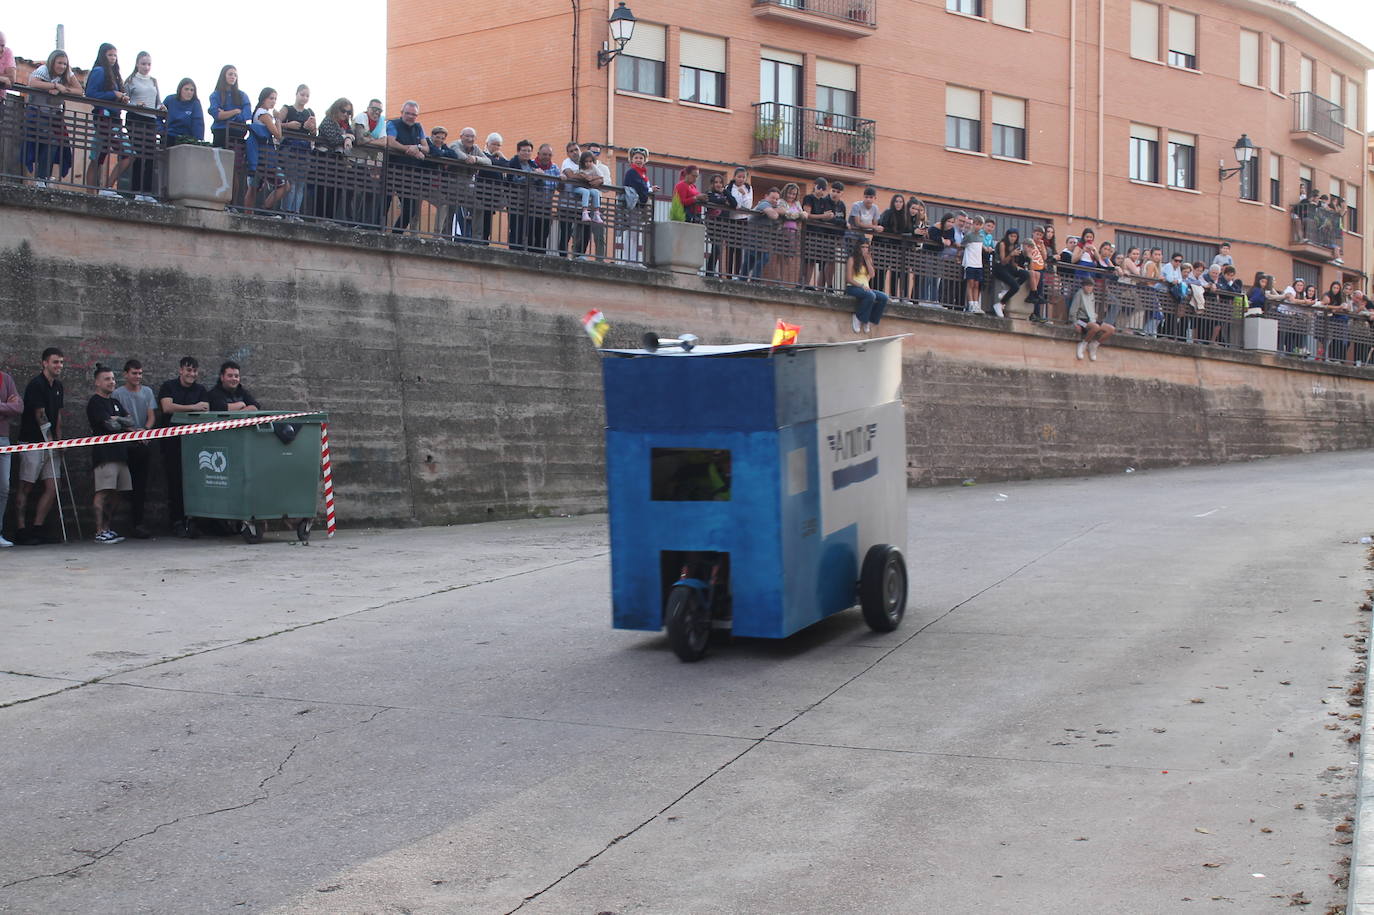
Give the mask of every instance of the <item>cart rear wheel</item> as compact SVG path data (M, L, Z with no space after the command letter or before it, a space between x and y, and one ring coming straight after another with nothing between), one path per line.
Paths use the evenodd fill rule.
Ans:
M245 542L249 544L257 544L263 541L265 532L265 528L262 522L250 521L241 522L240 532Z
M676 586L670 591L665 610L666 625L672 650L683 662L693 662L701 659L706 654L711 632L711 621L700 592L695 588L688 586Z
M297 524L296 531L298 540L308 544L313 524L313 519L303 519Z
M905 563L900 550L891 545L879 544L870 548L864 560L859 587L860 602L864 619L871 629L878 632L889 632L896 629L904 615L907 598L908 581Z

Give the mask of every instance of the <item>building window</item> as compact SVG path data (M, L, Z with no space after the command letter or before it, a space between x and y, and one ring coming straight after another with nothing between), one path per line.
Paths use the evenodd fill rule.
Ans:
M679 100L721 107L725 107L725 72L726 50L725 39L684 31L680 33L679 70Z
M621 55L616 61L617 89L662 97L666 96L664 66L666 42L666 30L663 26L640 22L636 26L633 37Z
M1312 169L1306 166L1301 166L1299 170L1300 196L1309 200L1312 198L1314 189L1314 177Z
M1158 164L1159 160L1159 133L1157 128L1132 124L1130 130L1130 177L1133 180L1159 184Z
M1346 204L1347 208L1345 230L1359 235L1362 231L1359 221L1358 205L1359 201L1359 189L1352 186L1347 188Z
M1268 83L1271 90L1277 93L1281 93L1283 84L1282 59L1282 45L1279 41L1271 39L1269 45L1269 64Z
M1022 99L993 95L991 99L992 115L992 155L1018 159L1027 159L1026 148L1026 101Z
M1168 139L1168 184L1173 187L1189 189L1196 189L1196 138L1192 135L1170 132Z
M1292 273L1295 279L1302 279L1309 288L1315 287L1320 291L1321 285L1321 266L1302 261L1294 260Z
M1360 90L1360 84L1348 79L1345 85L1345 101L1346 125L1359 131L1361 125Z
M981 17L983 16L983 0L946 0L946 10Z
M1269 160L1269 201L1272 206L1283 207L1281 180L1281 157L1270 153Z
M1300 92L1313 92L1313 86L1314 62L1311 58L1304 56L1300 58L1299 89Z
M978 152L982 151L981 140L981 97L978 91L960 87L946 86L946 146L953 148Z
M818 112L818 123L846 130L854 130L857 111L857 67L850 64L818 59L816 63L816 105Z
M1140 59L1154 61L1159 61L1159 31L1160 9L1158 5L1140 0L1132 0L1131 11L1131 56Z
M1196 35L1197 17L1192 14L1173 9L1169 9L1169 50L1168 63L1173 66L1197 70L1198 66Z
M1350 123L1350 117L1341 108L1344 97L1344 81L1342 76L1336 72L1332 72L1329 77L1330 83L1330 92L1328 98L1336 108L1332 113L1337 122L1345 124Z
M1243 84L1256 87L1260 86L1260 53L1261 37L1259 33L1247 30L1240 29L1240 56L1239 81Z
M991 20L997 23L1018 28L1027 28L1026 0L992 0Z
M1247 162L1240 166L1239 177L1239 192L1241 199L1255 201L1260 200L1259 174L1259 155L1256 154Z

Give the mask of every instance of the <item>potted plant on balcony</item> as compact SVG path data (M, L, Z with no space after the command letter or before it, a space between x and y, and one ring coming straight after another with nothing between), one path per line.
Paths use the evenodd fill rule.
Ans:
M777 154L779 147L779 142L783 129L782 119L768 118L759 121L755 129L754 135L759 153L766 155Z
M869 20L869 8L858 0L851 0L851 5L848 11L848 18L853 21L864 24L868 24Z
M866 122L858 125L857 129L850 139L851 163L857 167L870 168L869 157L875 138L874 126L872 122Z

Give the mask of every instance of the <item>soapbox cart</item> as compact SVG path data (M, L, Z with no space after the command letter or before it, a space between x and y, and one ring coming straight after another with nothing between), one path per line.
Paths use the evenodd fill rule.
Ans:
M606 439L614 628L655 631L666 626L673 651L685 662L704 656L714 630L749 637L782 638L858 603L870 628L884 633L898 627L907 601L905 430L901 399L901 337L840 343L774 347L764 344L601 350L608 434Z

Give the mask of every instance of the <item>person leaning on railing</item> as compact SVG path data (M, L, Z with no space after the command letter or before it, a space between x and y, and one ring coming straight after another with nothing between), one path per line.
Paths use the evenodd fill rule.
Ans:
M264 210L272 210L291 188L282 168L278 149L282 136L282 129L275 110L278 94L274 88L264 87L260 92L246 139L245 149L249 172L248 189L244 198L244 209L252 210L257 206ZM257 201L264 188L271 188L265 200Z
M0 32L0 90L8 89L14 86L17 80L17 68L13 50L7 45L5 33Z
M131 178L136 201L155 203L158 184L156 173L161 115L166 115L156 78L151 75L152 57L147 51L140 51L136 58L135 71L124 82L123 87L131 105L150 110L146 112L129 111L125 117L130 143L136 155L133 163Z
M54 165L58 166L59 180L66 179L73 170L74 156L65 125L65 96L81 96L83 87L71 68L66 51L54 50L45 62L31 73L28 82L29 88L43 92L29 94L26 103L23 159L25 167L29 170L37 187L47 187Z
M352 123L353 105L347 98L340 97L331 104L320 122L315 142L315 156L321 159L319 174L335 178L327 185L316 186L315 215L328 220L347 220L352 216L354 208L353 192L346 186L351 184L353 164L348 160L356 140Z
M101 187L98 195L106 197L120 197L117 188L122 176L132 163L132 149L124 129L121 109L93 106L92 111L94 132L90 157L94 170L94 186ZM130 98L123 90L117 50L111 43L102 43L87 78L85 92L87 98L127 104ZM107 178L103 177L104 165L112 152L115 160Z
M184 142L203 142L205 130L204 115L195 82L189 78L183 78L179 83L175 94L167 96L162 102L166 113L165 141L169 147Z
M235 137L240 136L251 119L251 101L246 93L240 88L237 68L232 65L224 65L221 70L214 89L210 94L208 112L211 119L212 145L217 148L228 148L231 129Z
M280 143L286 174L290 187L283 201L282 210L288 214L288 219L299 221L301 211L307 192L306 180L314 135L317 131L317 121L314 111L309 108L310 90L307 84L302 84L297 87L294 103L281 107L277 114L284 136Z

